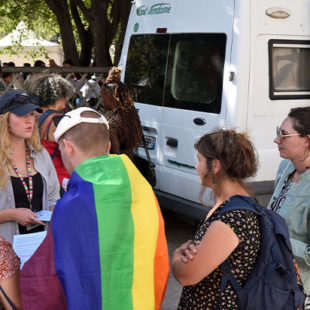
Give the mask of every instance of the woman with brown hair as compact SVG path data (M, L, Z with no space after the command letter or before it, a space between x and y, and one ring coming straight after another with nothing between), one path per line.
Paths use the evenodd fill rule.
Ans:
M126 154L131 159L133 159L133 149L138 148L143 140L143 136L139 117L137 111L134 106L134 103L131 97L128 89L120 80L121 70L114 66L109 72L108 76L105 83L101 89L101 93L104 106L106 110L111 111L112 115L109 121L110 131L111 148L110 153L115 154Z
M214 192L216 202L200 226L196 233L193 241L189 240L174 251L172 262L172 270L175 277L184 287L182 293L178 309L237 309L238 298L230 282L220 295L220 285L222 273L219 265L228 258L232 268L232 272L238 281L242 285L254 268L260 249L260 228L258 216L253 212L246 210L235 210L221 213L221 210L237 195L249 199L251 195L245 185L245 179L254 175L257 168L257 162L254 149L246 134L240 134L232 130L218 130L202 137L195 146L198 152L198 162L196 167L202 186L212 188Z

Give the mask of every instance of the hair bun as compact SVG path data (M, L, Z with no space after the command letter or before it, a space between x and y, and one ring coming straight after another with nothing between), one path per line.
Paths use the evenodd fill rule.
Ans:
M121 69L117 67L112 67L109 72L106 81L107 85L109 83L116 83L120 81L121 75Z

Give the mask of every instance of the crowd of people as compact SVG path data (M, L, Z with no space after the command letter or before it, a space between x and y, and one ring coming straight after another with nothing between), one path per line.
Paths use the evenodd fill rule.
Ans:
M128 88L120 80L120 69L113 67L99 90L107 117L91 107L78 107L68 112L67 103L76 89L74 85L59 75L45 73L28 79L25 89L6 90L0 97L0 280L0 301L4 309L160 309L165 293L169 271L169 260L163 220L159 206L151 186L134 165L134 151L143 143L143 134L138 114ZM195 236L175 250L171 259L172 271L178 282L184 286L177 309L239 309L238 296L231 282L221 289L222 263L228 260L237 283L242 287L257 264L261 248L261 225L257 214L245 209L225 211L225 207L236 197L243 197L246 201L255 199L245 181L256 173L258 160L254 147L246 133L230 130L218 129L201 137L194 145L197 151L197 172L202 186L213 189L215 203L200 224ZM276 132L275 142L283 159L276 177L275 188L268 207L283 217L288 226L292 248L297 265L296 280L300 274L305 295L310 296L310 250L309 227L310 205L309 191L310 143L310 108L296 108L291 110ZM39 232L47 230L46 238L20 271L20 261L12 248L14 235ZM53 211L50 223L39 220L37 212L42 210Z
M67 69L73 67L73 62L69 59L63 61L62 67L56 64L54 60L50 58L48 66L41 60L36 60L33 65L33 68L39 69L35 72L31 73L26 70L19 73L14 73L5 71L0 74L0 94L8 90L29 90L29 88L33 88L33 83L41 74L46 74L50 71L49 68L53 68L53 72L59 72L58 68L63 68ZM90 73L83 76L79 73L75 72L67 72L61 74L73 84L75 94L70 98L71 102L70 102L73 107L79 106L84 100L88 106L93 106L97 105L101 98L101 92L100 88L102 84L101 78L99 79L97 73ZM1 63L2 68L8 67L15 68L15 62ZM23 68L30 68L32 64L28 63L24 63Z

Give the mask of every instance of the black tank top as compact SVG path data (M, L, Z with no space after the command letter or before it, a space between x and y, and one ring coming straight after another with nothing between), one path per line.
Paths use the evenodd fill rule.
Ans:
M26 192L24 187L19 177L11 176L11 180L14 194L15 206L17 208L30 208ZM33 187L32 210L33 212L37 212L42 210L43 185L43 181L40 173L37 173L32 177L33 181ZM25 226L19 224L19 233L24 234L43 231L45 226L40 225L28 231ZM25 176L24 180L29 188L29 178Z

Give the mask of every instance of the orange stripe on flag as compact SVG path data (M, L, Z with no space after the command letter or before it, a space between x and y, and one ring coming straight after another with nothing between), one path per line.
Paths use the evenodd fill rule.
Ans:
M166 240L164 223L158 202L156 196L154 194L157 205L157 209L159 221L159 225L157 241L155 257L154 258L154 280L155 286L154 285L155 292L154 290L155 296L155 310L159 310L165 295L166 288L169 274L169 261L167 244Z

